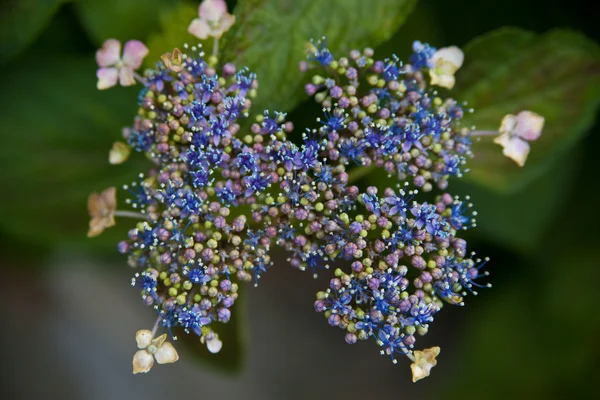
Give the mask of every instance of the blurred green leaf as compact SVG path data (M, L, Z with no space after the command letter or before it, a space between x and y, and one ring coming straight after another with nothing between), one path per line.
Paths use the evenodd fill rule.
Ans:
M147 44L150 51L146 59L145 65L152 68L156 62L160 60L160 56L167 52L171 52L174 48L178 48L182 49L183 44L196 45L199 41L199 39L187 32L188 27L193 19L198 17L198 3L181 2L176 6L166 11L160 15L160 29L152 34L149 39ZM208 41L203 44L204 51L209 53L212 48L212 41Z
M145 41L150 33L157 30L159 16L163 11L176 4L179 0L74 0L76 11L82 20L82 24L94 42L99 46L105 39L114 38L123 41L134 39Z
M557 160L543 176L535 178L523 190L516 193L498 193L485 186L477 185L465 180L455 180L450 183L451 192L462 197L469 195L474 204L474 209L478 211L476 227L468 231L468 235L473 235L479 237L484 234L487 240L518 252L529 253L537 249L564 201L566 195L570 193L570 188L574 181L573 176L581 165L580 151L571 151Z
M238 67L247 66L258 75L259 87L259 95L254 103L258 109L275 107L282 111L287 111L294 107L302 98L301 90L307 78L298 72L298 63L305 58L305 44L312 38L318 39L326 35L331 51L339 57L344 51L365 46L375 47L391 37L406 19L418 0L381 0L374 2L359 0L249 0L239 2L235 10L237 20L230 33L226 36L227 42L224 46L223 61L233 61Z
M218 324L213 327L223 343L223 347L216 355L209 352L205 345L200 343L198 336L181 332L177 333L178 341L186 346L181 348L183 348L193 355L196 361L203 365L208 365L226 372L237 373L241 371L246 353L247 325L244 303L244 297L241 292L234 305L231 309L231 319L225 324Z
M501 147L493 142L493 137L483 137L472 146L476 157L469 162L471 172L466 175L466 179L498 191L517 191L524 187L574 145L592 125L600 100L600 47L579 33L565 30L556 30L540 35L514 28L504 28L475 39L465 47L465 66L457 73L456 98L467 101L476 111L472 114L467 114L464 119L466 126L475 125L478 130L497 130L504 115L530 109L546 118L542 137L532 144L532 149L525 167L521 169L511 160L503 156Z
M39 243L47 245L91 242L86 237L88 216L86 199L90 192L129 182L142 169L135 159L123 165L113 166L108 164L108 152L113 142L119 139L122 126L130 123L136 110L136 88L116 88L106 91L96 91L95 67L93 58L57 57L42 64L36 59L22 59L19 68L6 68L1 72L3 93L0 99L0 124L3 128L0 133L5 151L0 154L0 166L4 172L0 178L3 195L0 199L2 209L7 210L0 221L0 230L29 243ZM93 244L116 242L111 230L94 240Z
M6 0L0 7L0 65L5 63L24 49L37 37L56 11L61 3L67 0Z
M597 303L597 282L594 278L600 261L597 251L583 246L565 246L561 248L541 248L536 256L524 262L517 261L505 267L515 270L506 273L510 278L492 288L489 294L491 298L483 305L474 305L478 309L468 318L460 359L460 367L444 386L443 393L456 393L449 398L464 398L458 393L467 385L472 393L485 393L485 399L504 399L518 393L517 398L545 399L556 398L567 398L574 393L582 393L581 388L595 383L593 370L597 368L600 328L600 319L595 318ZM560 237L564 232L556 232Z

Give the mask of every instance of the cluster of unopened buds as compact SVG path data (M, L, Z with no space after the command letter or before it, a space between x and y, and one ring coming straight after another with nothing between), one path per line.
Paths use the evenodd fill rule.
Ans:
M177 333L195 335L214 353L220 351L219 324L229 322L241 281L256 284L272 265L272 249L277 246L287 251L290 266L313 273L335 264L329 286L318 292L314 306L332 326L344 330L346 343L372 339L395 364L397 355L412 360L413 382L429 375L440 349L415 350L416 336L426 334L433 319L445 304L462 305L466 295L490 284L480 281L486 261L467 251L467 243L457 235L476 224L469 199L454 197L446 192L450 177L460 177L466 170L475 131L461 125L464 107L453 99L440 97L433 86L452 88L456 71L462 64L463 54L456 46L439 50L418 41L407 64L395 57L376 61L373 50L353 51L337 60L322 40L308 45L308 61L301 64L300 70L314 74L305 89L323 108L318 128L297 134L284 113L269 111L251 116L251 105L259 85L253 72L218 60L215 53L206 59L201 47L187 47L164 55L155 69L136 74L148 49L138 41L128 41L121 56L119 42L110 39L98 53L98 87L102 89L118 83L129 85L135 80L144 85L138 97L139 110L131 126L123 130L123 142L115 143L109 157L110 163L122 163L132 151L143 153L154 166L125 189L130 195L126 202L132 210L117 210L115 187L89 197L90 237L115 224L115 215L140 219L117 248L137 271L131 283L141 291L143 303L156 309L157 318L153 331L141 330L135 335L140 349L133 358L134 373L147 372L153 364L175 362L179 356L164 334L154 339L156 331L163 328L174 341ZM527 142L538 138L544 119L529 111L505 118L496 141L504 147L505 154L522 165L529 149ZM222 0L206 0L200 7L200 16L190 24L190 32L203 39L210 36L217 40L234 22ZM375 167L389 173L389 187L360 189L354 181ZM441 191L433 203L419 201L419 192ZM287 138L291 135L302 135L298 146Z

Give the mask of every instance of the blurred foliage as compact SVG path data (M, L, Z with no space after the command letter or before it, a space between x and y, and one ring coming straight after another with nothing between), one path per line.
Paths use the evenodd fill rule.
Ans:
M257 110L273 108L274 104L281 111L289 111L305 97L301 91L307 79L298 70L299 62L305 59L305 46L311 38L316 40L325 36L331 49L338 51L345 51L366 46L375 47L391 37L401 24L403 24L417 2L416 0L380 0L371 2L360 0L249 0L239 2L235 10L237 21L228 35L223 52L223 58L238 65L245 65L257 74L259 85L258 97L254 103Z
M178 48L182 49L183 44L195 45L200 41L196 37L188 33L187 29L193 19L198 17L198 8L197 3L187 2L181 2L176 6L171 8L160 15L159 29L154 32L150 37L147 44L149 49L149 53L145 60L145 65L152 69L159 59L161 55L167 52L171 52L174 48ZM209 54L212 49L212 41L203 43L203 50Z
M90 192L129 181L146 168L134 162L119 166L108 165L108 150L118 137L124 121L131 120L137 107L132 101L137 89L123 88L102 92L95 90L94 60L89 57L56 57L42 64L31 58L21 59L21 67L3 70L3 94L0 105L3 111L0 122L3 127L2 142L12 151L3 151L0 156L0 167L5 171L0 178L0 184L9 196L2 196L2 206L12 212L4 214L0 224L5 232L28 242L50 246L68 242L89 242L85 236L87 227L86 199ZM45 77L29 88L26 96L21 95L23 84L33 77Z
M178 3L178 0L73 0L75 9L81 20L82 25L95 44L99 46L108 38L115 38L121 41L126 41L130 39L136 39L144 41L150 33L156 31L157 26L161 13Z
M54 13L65 0L8 0L0 5L0 65L6 63L10 58L15 56L26 48L38 35L50 20Z
M287 110L298 128L314 124L314 112L320 108L310 101L296 108L305 78L297 70L306 41L326 35L335 54L356 47L381 45L379 55L388 56L394 52L405 59L413 39L429 40L438 47L454 44L465 46L466 56L453 96L476 109L466 120L481 130L497 129L503 114L529 108L547 117L543 137L533 144L528 164L522 170L501 155L501 147L485 139L475 145L476 156L465 179L450 186L454 193L471 195L478 217L478 226L468 232L470 248L492 257L491 267L494 288L466 306L461 321L454 321L463 339L460 369L444 372L443 356L431 379L448 376L435 398L506 397L548 398L578 394L600 368L600 321L595 314L595 274L600 258L593 249L600 238L596 208L598 171L596 150L600 145L598 124L590 133L600 99L599 46L582 34L563 29L542 33L556 26L579 30L599 40L595 17L577 1L507 0L500 2L422 0L406 21L417 0L297 0L241 0L234 10L239 21L220 43L226 59L256 70L260 83L258 106ZM190 19L197 16L197 2L189 0L9 0L0 6L1 136L4 144L0 157L2 191L0 228L3 256L37 260L53 248L79 246L100 250L110 248L124 235L128 224L121 224L91 242L85 236L87 228L86 197L90 192L129 182L148 167L140 154L121 167L107 163L108 149L136 113L136 88L116 88L100 93L95 88L94 50L106 37L149 39L148 65L153 65L159 55L185 42L198 42L186 32ZM244 321L233 321L219 330L225 343L222 354L209 355L202 345L190 343L201 359L223 369L236 370L242 366ZM232 317L244 319L243 308L238 303ZM513 28L489 32L510 24L530 31ZM368 180L387 179L373 174Z
M509 28L495 31L473 40L465 48L465 64L457 74L457 85L452 95L475 109L474 113L465 115L464 122L466 126L476 126L477 130L497 130L504 115L529 109L545 117L543 135L531 145L533 150L528 158L526 168L522 168L502 154L501 147L493 142L493 136L485 136L473 144L474 158L468 162L470 171L465 178L498 191L516 191L538 176L555 161L556 157L569 150L589 129L593 123L600 100L600 46L579 33L563 30L554 30L542 35L518 29Z

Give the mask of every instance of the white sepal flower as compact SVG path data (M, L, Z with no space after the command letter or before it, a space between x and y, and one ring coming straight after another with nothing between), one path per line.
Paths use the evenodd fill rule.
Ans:
M235 16L228 13L226 4L224 0L203 0L199 7L199 18L194 19L188 27L188 32L202 40L207 39L209 36L218 39L227 31L228 31L235 21Z
M536 113L529 111L523 111L516 115L508 114L502 119L499 131L499 136L494 139L494 142L502 146L504 155L513 160L520 166L523 167L530 151L529 141L535 141L540 137L544 123L544 118Z
M419 380L429 376L432 368L437 364L436 358L440 351L440 347L437 346L421 351L414 351L414 361L411 365L411 367L413 378L413 382L417 382Z
M156 338L153 338L152 332L148 330L139 330L136 334L136 339L137 345L140 350L136 352L133 358L133 374L148 372L154 365L154 360L160 364L175 363L179 358L177 352L171 343L167 342L166 339L167 335L164 334Z
M435 52L430 61L434 66L428 71L431 79L431 84L450 89L452 89L455 84L455 72L462 66L464 59L464 54L457 46L452 46L448 47L442 48Z

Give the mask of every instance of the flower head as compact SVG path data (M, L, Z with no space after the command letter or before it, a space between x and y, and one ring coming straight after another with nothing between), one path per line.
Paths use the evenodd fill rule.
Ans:
M121 55L121 43L115 39L108 39L103 44L102 48L96 52L96 61L100 68L96 71L98 79L97 88L101 90L109 88L116 85L118 80L122 86L129 86L135 84L134 71L141 67L143 60L148 53L148 48L141 42L137 40L130 40L125 44L122 56Z
M88 198L88 210L91 217L92 217L89 223L88 237L92 237L97 236L102 233L104 229L115 225L114 214L116 207L116 187L109 187L100 194L93 192Z
M415 382L426 377L430 375L430 371L437 363L436 357L440 352L440 347L437 346L421 351L414 351L414 361L411 365L411 367L413 378L413 382Z
M530 150L529 141L535 141L540 137L544 123L544 118L536 113L529 111L523 111L516 115L508 114L503 119L499 131L500 135L494 139L494 142L502 146L504 155L513 160L520 166L524 166L526 160Z
M148 372L154 365L154 360L160 364L173 363L179 359L177 352L171 343L167 342L166 339L167 335L164 334L154 339L152 332L148 330L139 330L136 334L136 339L137 345L140 350L136 352L133 358L133 374Z
M172 53L166 53L161 56L161 59L166 67L174 72L180 72L183 68L183 56L181 52L178 48L175 48Z
M227 10L227 6L224 0L203 0L199 7L199 18L194 19L188 27L188 32L200 39L207 39L209 36L217 39L221 37L223 33L229 30L235 21L235 16L228 13Z
M464 59L464 54L459 48L454 46L438 49L433 55L430 61L433 66L429 72L431 80L431 84L450 89L452 89L455 83L454 73L462 66Z

